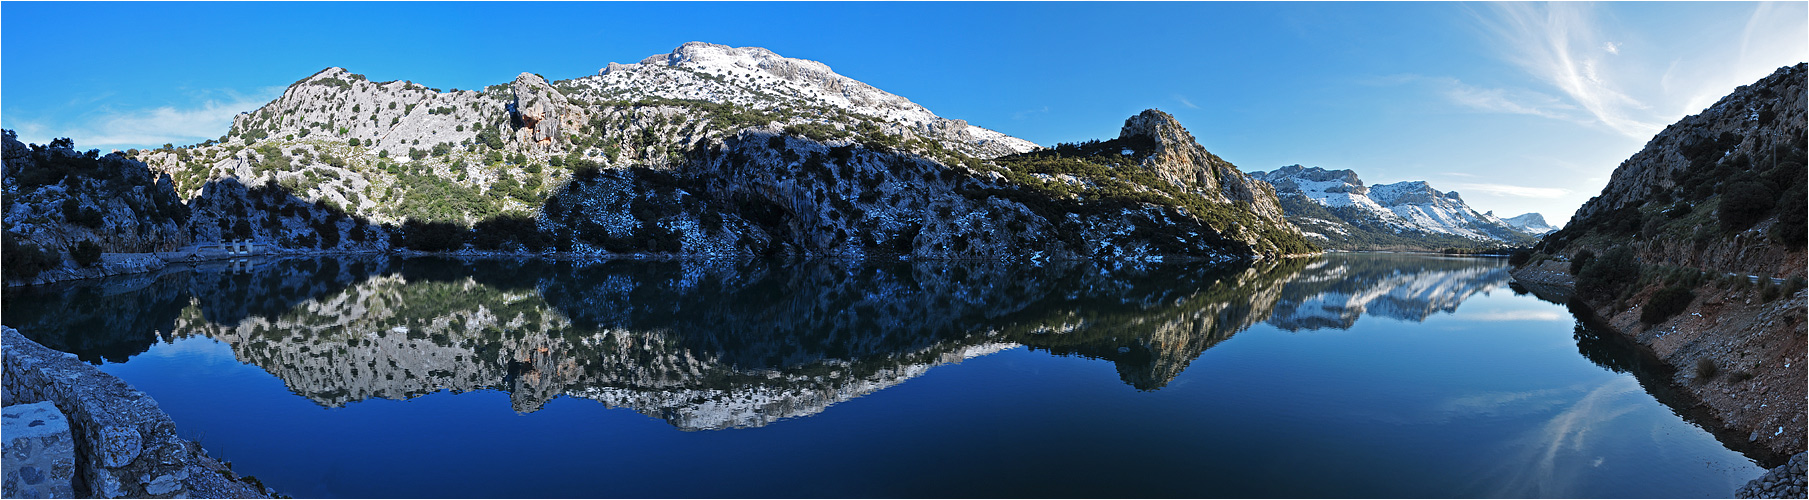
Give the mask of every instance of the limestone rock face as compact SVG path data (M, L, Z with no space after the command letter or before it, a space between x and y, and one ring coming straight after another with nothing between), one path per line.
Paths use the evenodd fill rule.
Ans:
M4 487L3 495L7 498L74 498L73 482L75 470L74 440L66 417L50 401L6 406L0 416L0 434L4 440Z
M1723 133L1735 134L1737 142L1715 152L1730 155L1742 153L1763 153L1767 146L1804 137L1805 95L1805 63L1779 69L1771 75L1751 85L1743 86L1699 114L1686 117L1667 127L1647 143L1644 148L1618 166L1601 194L1580 207L1573 220L1586 219L1615 209L1642 204L1653 192L1676 188L1678 177L1692 164L1686 152L1690 146L1717 139Z
M8 201L4 217L8 238L61 255L83 241L98 245L103 252L138 252L165 251L189 243L189 235L182 229L189 213L174 189L169 176L152 171L145 164L117 154L101 155L96 151L79 152L65 139L46 145L25 146L10 130L0 137L5 157L4 194Z
M1143 166L1154 171L1164 180L1216 201L1248 203L1250 210L1260 218L1286 225L1274 188L1243 173L1237 167L1209 152L1171 115L1156 109L1148 109L1126 120L1119 139L1133 144L1147 141L1155 150L1142 161Z
M515 99L509 106L515 124L520 127L516 132L517 140L543 147L552 145L560 136L562 122L572 122L579 111L562 95L537 74L523 72L509 85Z
M1618 165L1600 194L1581 206L1564 229L1546 235L1540 249L1551 254L1572 255L1589 246L1599 255L1610 245L1634 245L1641 261L1755 275L1787 276L1801 274L1806 264L1802 235L1785 229L1804 225L1801 219L1786 220L1792 204L1801 215L1804 161L1809 92L1809 63L1784 67L1750 85L1741 86L1699 114L1683 118L1653 137L1643 149ZM1756 221L1731 225L1723 207L1754 198L1768 207ZM1727 193L1737 185L1760 186L1731 196Z

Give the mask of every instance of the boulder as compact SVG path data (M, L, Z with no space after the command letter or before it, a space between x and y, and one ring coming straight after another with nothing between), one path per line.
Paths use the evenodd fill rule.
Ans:
M7 498L74 498L75 443L67 418L52 402L39 402L7 406L0 410L0 436L3 436L4 466L0 471L4 476L4 491L0 493Z

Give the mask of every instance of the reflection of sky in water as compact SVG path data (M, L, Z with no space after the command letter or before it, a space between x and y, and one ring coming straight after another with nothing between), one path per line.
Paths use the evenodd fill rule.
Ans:
M102 366L157 397L192 437L201 435L241 468L299 496L1128 496L1181 497L1719 496L1754 468L1647 396L1632 375L1607 371L1580 352L1563 307L1505 293L1498 260L1356 255L1227 271L1178 266L1146 274L940 263L855 267L693 265L688 263L620 263L572 268L388 263L327 282L292 276L162 286L135 299L162 304L187 336L167 343L127 334L96 344L131 360ZM132 332L168 320L109 322ZM53 316L36 320L40 329L69 318ZM47 339L87 345L74 333ZM696 470L716 471L709 482L693 477ZM472 480L448 485L447 474ZM281 293L259 292L280 281Z
M1566 407L1523 441L1510 444L1521 452L1514 459L1502 462L1507 469L1500 473L1506 478L1498 483L1503 488L1495 493L1500 496L1517 497L1571 497L1582 496L1577 483L1590 479L1589 468L1577 467L1583 463L1591 463L1591 468L1600 464L1604 458L1593 456L1590 440L1592 432L1639 408L1629 396L1644 396L1632 377L1615 377L1587 392Z

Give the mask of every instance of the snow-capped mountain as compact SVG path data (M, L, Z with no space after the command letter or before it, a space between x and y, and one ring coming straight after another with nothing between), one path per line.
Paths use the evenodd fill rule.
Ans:
M1549 225L1540 213L1528 213L1513 217L1502 219L1506 223L1530 234L1541 235L1557 230L1559 228Z
M835 73L824 62L784 57L762 47L733 47L702 42L688 42L667 54L654 55L634 64L610 63L595 75L564 82L584 96L603 99L631 101L652 98L700 100L739 105L757 109L790 108L799 111L839 111L896 126L917 135L932 137L958 145L971 154L987 157L1038 150L1037 144L958 120L944 119L906 98L886 92L865 83Z
M1368 186L1351 170L1329 170L1291 165L1267 172L1256 172L1250 175L1274 185L1289 219L1308 233L1325 240L1330 248L1359 249L1390 248L1441 248L1482 244L1521 244L1531 242L1533 235L1489 213L1480 213L1467 205L1455 191L1440 192L1422 180Z
M1454 312L1461 303L1479 294L1485 295L1508 283L1508 269L1494 262L1468 258L1428 259L1421 257L1408 258L1395 254L1347 254L1331 256L1308 265L1285 286L1267 323L1288 331L1351 328L1362 315L1421 323L1435 314Z

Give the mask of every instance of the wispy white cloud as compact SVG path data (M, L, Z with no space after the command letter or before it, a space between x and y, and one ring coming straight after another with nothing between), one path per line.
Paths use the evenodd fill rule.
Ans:
M1533 198L1560 198L1571 193L1571 189L1521 186L1504 184L1486 183L1465 183L1456 185L1459 190L1470 192L1478 191L1497 195Z
M1483 25L1502 43L1506 58L1546 84L1553 86L1602 124L1628 137L1639 138L1649 137L1661 129L1661 124L1650 120L1640 111L1649 108L1648 104L1627 95L1609 73L1602 72L1601 53L1618 54L1620 46L1601 39L1601 28L1597 25L1591 6L1572 3L1535 4L1517 3L1492 3L1487 5L1492 15L1480 16Z
M1577 107L1552 96L1532 91L1516 89L1485 88L1473 86L1453 78L1442 78L1437 80L1442 88L1441 93L1451 102L1480 111L1488 112L1531 115L1570 121L1589 122L1588 118L1576 115Z
M1184 96L1176 95L1173 97L1178 101L1184 106L1191 109L1200 109L1200 107L1192 102Z
M1573 465L1580 465L1592 431L1599 427L1609 427L1615 420L1637 409L1629 398L1642 394L1638 385L1631 377L1616 377L1596 387L1548 421L1538 430L1525 437L1522 456L1502 461L1500 474L1507 477L1500 481L1501 491L1494 492L1492 496L1524 497L1575 497L1578 486L1585 477Z
M1045 105L1038 108L1014 112L1011 117L1015 120L1023 120L1034 116L1046 114L1050 112L1051 108Z
M1766 2L1751 4L1751 11L1731 20L1705 14L1726 12L1726 8L1680 7L1673 11L1689 17L1687 22L1665 21L1688 27L1665 26L1658 32L1615 24L1613 11L1627 9L1626 4L1548 3L1500 3L1473 10L1485 38L1497 45L1501 57L1568 102L1574 103L1583 115L1620 135L1644 141L1667 124L1706 108L1739 86L1748 84L1781 67L1809 59L1809 24L1802 22L1807 10L1802 2ZM1469 97L1479 105L1491 104L1486 95ZM1513 108L1495 104L1497 109L1512 112Z
M1564 319L1564 315L1552 310L1498 311L1486 311L1468 315L1467 318L1478 321L1547 321Z
M107 108L85 114L80 119L83 125L68 125L36 120L10 120L8 126L16 129L24 142L45 143L54 138L69 137L81 148L152 146L168 143L189 144L224 135L230 129L233 117L238 113L257 109L281 93L281 87L269 89L262 89L255 95L249 96L233 92L225 92L225 99L207 99L191 106L164 106L147 109L122 110Z

